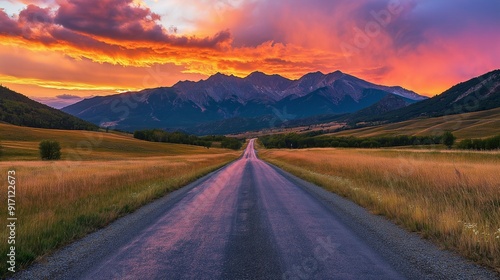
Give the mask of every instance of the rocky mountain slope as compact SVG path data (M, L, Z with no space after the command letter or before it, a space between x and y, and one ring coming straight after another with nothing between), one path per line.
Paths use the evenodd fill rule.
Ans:
M223 123L227 130L216 130L220 133L227 133L245 131L248 127L237 125L241 123L252 123L252 130L272 126L275 122L266 120L277 120L281 121L304 118L324 114L337 114L354 112L373 105L388 95L400 96L413 101L420 101L426 98L403 88L377 85L344 73L337 71L329 74L318 72L310 73L297 80L292 80L276 75L269 75L259 72L255 72L244 78L224 75L219 73L199 82L185 81L179 82L171 87L163 87L102 97L87 99L62 109L63 111L101 126L109 126L130 131L146 128L160 128L168 130L182 130L192 133L210 133L210 127ZM199 131L196 127L204 127L203 131Z

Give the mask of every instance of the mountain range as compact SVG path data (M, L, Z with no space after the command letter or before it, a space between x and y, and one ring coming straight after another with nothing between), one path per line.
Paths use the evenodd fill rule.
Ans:
M297 80L290 80L277 75L267 75L256 71L245 78L241 78L219 74L198 82L182 81L173 86L87 99L65 108L66 113L41 104L5 87L0 87L0 121L17 125L46 128L96 130L99 125L131 131L148 128L162 128L168 130L182 130L186 132L205 135L212 134L223 134L269 128L291 127L334 122L344 124L344 129L425 118L487 110L500 107L500 70L495 70L458 84L440 94L429 99L399 87L387 87L373 84L338 71L325 75L318 72L308 74Z
M396 99L400 102L389 102L387 106L396 105L386 110L398 109L402 104L407 105L427 99L414 92L398 86L384 86L371 83L339 71L327 74L316 72L307 74L296 80L291 80L278 75L269 75L259 72L254 72L244 78L219 73L199 82L181 81L171 87L163 87L87 99L61 109L66 112L100 126L110 126L118 129L130 131L147 128L159 128L167 130L181 130L196 134L223 134L270 127L289 120L299 119L324 114L342 114L356 112L385 100Z

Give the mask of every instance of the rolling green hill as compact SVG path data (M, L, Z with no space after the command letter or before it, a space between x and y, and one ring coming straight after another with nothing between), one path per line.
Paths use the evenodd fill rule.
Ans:
M98 130L97 126L66 113L37 102L19 93L13 91L0 85L0 122L23 126L42 128L77 130Z

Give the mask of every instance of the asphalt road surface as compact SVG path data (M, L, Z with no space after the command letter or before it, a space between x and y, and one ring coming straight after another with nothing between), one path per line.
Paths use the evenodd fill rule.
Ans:
M470 263L451 253L442 251L413 234L407 233L383 218L372 215L354 204L297 178L258 159L251 139L242 157L231 164L158 201L67 247L40 263L19 274L15 278L78 279L495 279L493 273Z

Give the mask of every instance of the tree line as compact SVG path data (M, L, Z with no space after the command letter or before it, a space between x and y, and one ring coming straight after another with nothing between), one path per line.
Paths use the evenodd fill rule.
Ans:
M491 150L500 149L500 135L499 135L488 138L482 139L465 139L461 141L458 143L457 148L461 149L478 150Z
M263 136L259 138L262 144L267 148L294 148L329 147L363 148L393 147L398 146L423 145L428 145L443 144L443 140L448 136L444 135L430 136L409 136L405 135L361 138L351 136L347 137L325 136L317 137L313 134L304 134L290 133L288 134L279 134ZM454 136L451 144L452 145L454 140Z
M175 132L168 132L163 130L157 129L150 129L148 130L139 130L134 132L134 138L154 142L159 142L172 143L192 145L201 146L208 148L212 147L212 142L220 142L222 148L225 148L237 150L241 148L243 144L241 140L234 138L223 136L217 135L205 136L201 137L177 131Z

